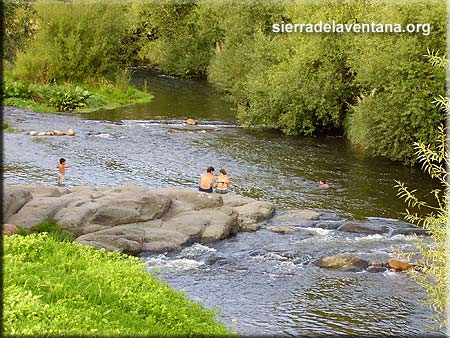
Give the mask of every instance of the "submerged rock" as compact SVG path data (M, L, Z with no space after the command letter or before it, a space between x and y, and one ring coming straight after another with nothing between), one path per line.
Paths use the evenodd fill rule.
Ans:
M289 234L298 231L298 229L294 227L290 226L268 226L267 225L266 230L282 234Z
M385 226L378 226L366 224L352 223L347 223L342 225L337 228L338 231L342 231L355 233L368 234L381 234L388 233L390 229L389 227Z
M420 235L424 236L429 235L429 234L426 229L420 228L411 227L407 228L403 228L395 229L391 232L391 236L400 235L398 234L405 235Z
M369 267L369 262L365 260L358 257L347 254L342 254L338 255L330 256L319 259L319 260L313 263L322 268L335 269L341 271L348 271L357 272L365 270Z

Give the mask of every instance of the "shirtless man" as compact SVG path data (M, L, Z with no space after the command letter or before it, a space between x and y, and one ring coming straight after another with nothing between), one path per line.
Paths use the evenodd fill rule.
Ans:
M214 176L214 168L210 166L210 167L207 168L206 172L201 175L199 187L199 191L203 192L212 193L213 191L213 186L215 177Z
M65 163L67 161L63 158L61 158L57 166L58 170L58 174L57 183L59 186L63 186L64 184L65 169L71 167L73 167L73 165L69 165Z
M319 187L325 189L327 189L331 187L327 182L326 180L320 180L319 183Z

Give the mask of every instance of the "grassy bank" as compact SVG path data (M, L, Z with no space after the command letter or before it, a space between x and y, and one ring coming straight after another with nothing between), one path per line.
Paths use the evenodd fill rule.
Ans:
M145 91L142 91L128 85L128 83L120 84L105 81L95 84L83 84L79 85L66 83L62 85L50 84L31 84L27 82L13 81L6 79L4 83L4 98L3 105L26 108L36 112L43 112L48 113L66 111L86 112L102 108L111 109L121 106L139 103L145 103L151 101L152 95Z
M183 293L172 290L169 286L147 272L144 265L139 259L114 252L108 252L68 241L62 241L46 233L23 236L17 235L4 237L4 259L3 263L4 293L4 309L3 314L4 332L8 335L45 335L66 336L70 335L133 336L157 336L178 335L182 336L227 335L226 327L216 322L214 312L186 298Z

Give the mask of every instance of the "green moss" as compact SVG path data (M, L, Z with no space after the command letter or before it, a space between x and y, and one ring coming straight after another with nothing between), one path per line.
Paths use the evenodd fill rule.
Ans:
M4 331L6 335L40 335L67 336L72 335L123 336L221 336L229 334L225 326L216 321L214 311L206 309L200 304L189 300L181 291L177 292L171 289L168 285L146 271L145 265L138 258L124 255L117 252L108 252L76 243L59 242L47 234L35 234L27 236L8 236L4 238L3 276L4 280L4 306L3 317Z
M45 221L31 227L29 232L32 233L47 233L54 239L58 241L66 241L71 242L76 238L71 234L65 233L61 227L57 222L53 221Z

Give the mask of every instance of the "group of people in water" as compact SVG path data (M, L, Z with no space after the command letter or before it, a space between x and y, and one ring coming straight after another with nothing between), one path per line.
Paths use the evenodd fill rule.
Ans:
M226 194L230 191L231 185L225 168L220 169L220 173L216 181L214 174L215 169L211 166L207 168L206 172L202 174L200 178L199 189L200 192L212 193L214 191L221 194ZM215 184L215 189L213 188Z
M200 192L211 193L215 192L222 194L227 194L230 190L231 186L230 181L225 168L220 168L220 173L216 180L214 174L215 170L213 166L209 166L206 171L200 177L199 188L198 188ZM323 179L319 181L319 188L326 189L331 187L329 183Z
M220 173L216 180L214 173L215 171L214 167L209 166L206 171L201 175L199 185L199 192L211 193L215 192L221 194L225 194L229 193L231 188L231 184L225 168L221 168L219 171ZM66 160L62 157L57 165L58 171L57 184L60 186L64 186L65 170L66 169L74 166L71 164L66 164ZM324 180L320 180L319 185L320 188L330 188L330 185Z

